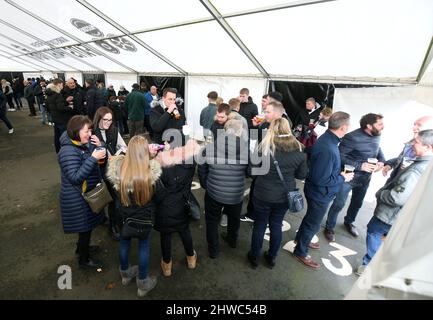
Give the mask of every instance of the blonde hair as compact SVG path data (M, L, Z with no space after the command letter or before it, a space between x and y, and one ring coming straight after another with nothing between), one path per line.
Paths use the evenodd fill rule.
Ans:
M324 116L329 116L329 118L332 114L332 109L328 107L325 107L321 112Z
M218 96L216 99L216 103L217 107L224 102L224 99L223 98Z
M142 206L151 200L153 193L152 174L150 166L150 157L148 147L148 142L144 136L133 136L129 142L127 151L124 159L120 167L120 172L119 176L120 180L120 199L123 206L128 206L132 203L130 197L132 194L135 204Z
M296 150L302 151L303 147L301 143L294 137L291 131L290 124L288 120L284 118L280 118L272 121L268 130L260 145L259 146L259 150L266 156L271 150L273 154L277 150L284 152L288 152Z

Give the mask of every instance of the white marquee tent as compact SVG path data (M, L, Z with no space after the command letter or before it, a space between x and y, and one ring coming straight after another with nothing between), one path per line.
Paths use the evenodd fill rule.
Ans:
M107 84L130 86L137 81L139 75L152 75L185 77L186 89L185 96L188 120L194 131L198 131L198 112L207 102L205 97L209 91L215 90L226 99L237 96L240 88L248 87L255 101L259 101L262 94L266 92L269 80L282 80L336 83L358 83L404 85L415 85L423 81L433 85L433 68L429 66L433 53L431 48L433 31L433 0L181 0L140 1L66 0L60 2L51 0L30 1L20 0L0 0L0 71L24 71L28 75L45 75L46 79L59 72L82 81L82 73L104 73Z

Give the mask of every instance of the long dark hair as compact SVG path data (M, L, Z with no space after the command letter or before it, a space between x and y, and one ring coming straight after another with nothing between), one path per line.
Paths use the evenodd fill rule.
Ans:
M106 131L112 131L114 127L115 129L114 119L115 121L113 112L110 108L106 107L101 107L97 109L93 120L93 126L94 130L100 129L99 128L99 124L102 118L108 113L110 113L112 116L113 121L112 122L108 130Z

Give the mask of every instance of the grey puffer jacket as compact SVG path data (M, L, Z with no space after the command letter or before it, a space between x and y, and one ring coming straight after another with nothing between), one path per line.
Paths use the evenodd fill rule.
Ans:
M244 193L245 179L248 167L248 147L246 142L238 137L227 135L220 136L216 143L207 146L204 153L205 159L205 163L199 166L198 171L201 186L205 189L211 198L221 203L233 205L242 202Z
M416 186L422 174L427 167L433 156L423 156L415 159L413 164L408 167L404 170L402 170L394 177L390 178L382 188L377 191L376 195L377 201L377 205L375 209L374 214L378 219L387 224L392 225L395 221L399 212L403 206L408 200Z

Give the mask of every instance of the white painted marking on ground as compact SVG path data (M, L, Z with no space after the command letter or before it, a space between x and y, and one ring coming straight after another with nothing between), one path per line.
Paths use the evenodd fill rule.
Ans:
M352 274L352 267L348 261L344 257L358 254L356 252L335 242L331 242L329 245L333 247L339 249L330 252L329 254L338 260L341 265L340 267L336 267L332 264L331 260L322 258L322 261L326 268L336 275L343 276L348 276Z
M197 190L201 188L200 183L196 182L192 182L191 190Z
M286 232L290 230L291 228L290 224L287 221L283 220L282 231L282 232ZM264 240L269 241L270 241L270 230L268 226L265 231Z

